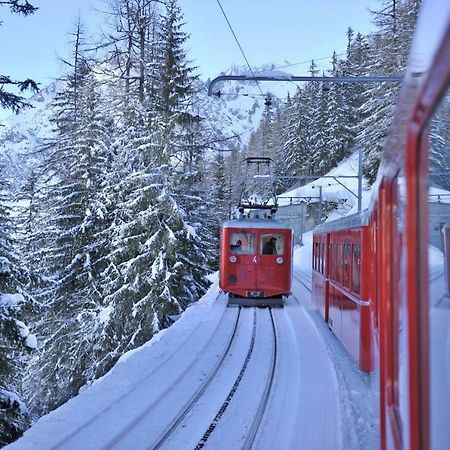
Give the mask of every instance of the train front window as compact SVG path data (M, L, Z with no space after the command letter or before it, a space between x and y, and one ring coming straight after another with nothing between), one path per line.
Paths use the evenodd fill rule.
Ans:
M243 232L232 232L230 239L230 249L231 253L236 254L255 254L255 236L253 233Z
M262 255L284 255L284 236L280 234L275 234L271 233L269 234L261 234L259 240L259 253Z
M428 138L429 149L428 200L428 289L429 301L428 316L429 326L430 384L431 434L431 446L433 450L447 448L450 440L450 430L448 418L450 413L450 258L450 89L446 94L431 119Z

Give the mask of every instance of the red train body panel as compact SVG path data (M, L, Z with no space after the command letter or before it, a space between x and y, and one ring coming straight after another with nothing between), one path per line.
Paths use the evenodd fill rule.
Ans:
M282 296L288 296L291 290L292 268L292 251L293 237L291 228L280 222L268 219L243 219L226 222L221 229L219 272L219 284L221 289L229 294L229 302L245 305L278 306L282 305Z
M321 226L315 229L313 247L313 301L324 319L328 322L330 328L343 344L347 350L358 363L361 370L371 371L373 367L372 346L372 334L370 321L369 278L365 277L363 272L367 270L366 263L369 259L368 236L368 226L362 226L362 217L358 215L354 217L347 217L341 221ZM352 223L352 228L346 228Z

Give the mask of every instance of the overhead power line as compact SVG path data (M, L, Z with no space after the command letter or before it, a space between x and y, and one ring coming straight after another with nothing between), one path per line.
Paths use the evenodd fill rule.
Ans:
M220 2L220 0L217 0L217 2L227 23L242 54L251 73L253 77L255 79L255 75L244 52L242 47L234 31ZM255 80L262 95L264 95L260 86L257 80Z
M285 68L299 65L311 63L311 61L315 61L313 62L325 60L332 58L333 54L329 56L318 58L311 58L311 59L295 63L291 63L284 65L274 67L274 70L277 69ZM346 54L347 53L338 53L340 54L336 54L336 56L342 56Z

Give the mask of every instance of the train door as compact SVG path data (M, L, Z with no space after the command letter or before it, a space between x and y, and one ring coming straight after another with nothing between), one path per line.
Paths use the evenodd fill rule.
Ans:
M258 252L255 256L258 269L256 272L256 283L257 289L264 292L273 291L282 291L287 282L288 271L286 269L286 264L288 264L290 259L290 251L287 236L279 231L261 231L258 235Z
M255 262L256 254L256 233L248 230L231 230L229 243L230 249L230 254L236 258L236 281L235 285L236 289L247 290L256 291L257 280L256 282L256 274L257 270Z

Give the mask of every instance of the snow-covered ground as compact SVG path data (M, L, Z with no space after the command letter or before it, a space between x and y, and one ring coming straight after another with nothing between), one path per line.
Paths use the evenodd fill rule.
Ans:
M220 293L216 281L201 300L187 309L172 327L159 333L145 345L124 355L109 373L81 391L78 396L39 420L23 437L6 448L11 449L88 449L201 448L227 449L245 448L245 440L263 391L267 385L270 357L274 344L271 339L268 309L243 309L239 317L238 308L227 308L225 295ZM377 448L378 422L376 390L371 376L359 372L313 307L310 296L311 272L311 234L305 237L306 246L295 249L295 265L293 291L284 308L273 310L277 341L276 366L265 411L253 443L253 449L346 449ZM222 412L220 420L215 417L228 393L233 391L233 385L243 364L248 366L232 398ZM249 345L254 351L244 364ZM210 438L202 444L204 435Z

